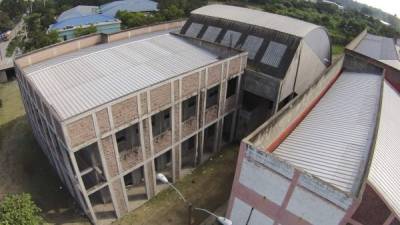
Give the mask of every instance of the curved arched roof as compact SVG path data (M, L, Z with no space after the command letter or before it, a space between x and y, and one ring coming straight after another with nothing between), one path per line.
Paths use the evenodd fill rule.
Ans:
M57 22L61 22L65 20L74 18L78 17L89 16L98 14L99 7L95 6L79 5L75 7L65 11L58 16L57 21Z
M208 5L192 11L192 15L199 15L212 17L224 19L258 26L268 28L266 29L276 30L285 33L300 37L304 37L313 30L322 27L313 24L296 19L284 16L261 11L245 8L233 6L225 5L215 4L213 5Z

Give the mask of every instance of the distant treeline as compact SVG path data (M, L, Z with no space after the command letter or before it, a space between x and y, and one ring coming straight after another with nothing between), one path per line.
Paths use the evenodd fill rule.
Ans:
M242 4L246 6L249 4L255 4L262 7L265 11L278 14L292 17L306 21L326 27L332 39L333 44L342 46L348 43L358 34L367 28L370 33L389 37L400 38L400 32L395 29L391 26L387 26L383 24L377 19L370 15L367 15L365 11L350 9L341 10L336 5L320 2L314 3L309 1L299 0L239 0L241 1L228 2L236 4Z

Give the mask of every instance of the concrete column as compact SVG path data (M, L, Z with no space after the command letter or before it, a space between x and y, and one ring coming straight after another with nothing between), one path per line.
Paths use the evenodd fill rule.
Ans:
M179 180L181 176L181 144L177 144L179 145L174 146L172 150L172 154L173 170L173 180L174 184L177 180Z
M0 83L4 83L8 81L7 75L5 70L1 70L3 71L0 71Z
M146 190L148 199L149 199L155 196L155 190L156 186L155 173L154 160L152 160L144 164L144 170L146 186Z

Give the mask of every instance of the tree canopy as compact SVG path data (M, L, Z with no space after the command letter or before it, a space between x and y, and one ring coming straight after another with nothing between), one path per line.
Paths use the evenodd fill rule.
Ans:
M43 224L43 220L40 215L41 209L37 207L31 198L30 194L22 193L24 194L9 195L4 198L0 204L0 225L38 225Z
M75 37L78 37L90 34L95 33L97 32L97 28L93 25L88 26L90 27L80 27L75 29L74 33Z

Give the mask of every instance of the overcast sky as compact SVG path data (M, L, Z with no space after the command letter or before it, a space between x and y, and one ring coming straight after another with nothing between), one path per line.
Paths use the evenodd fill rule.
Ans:
M400 17L400 0L355 0L357 1L372 6L376 8L382 9L382 10L391 14L397 14L398 17Z

